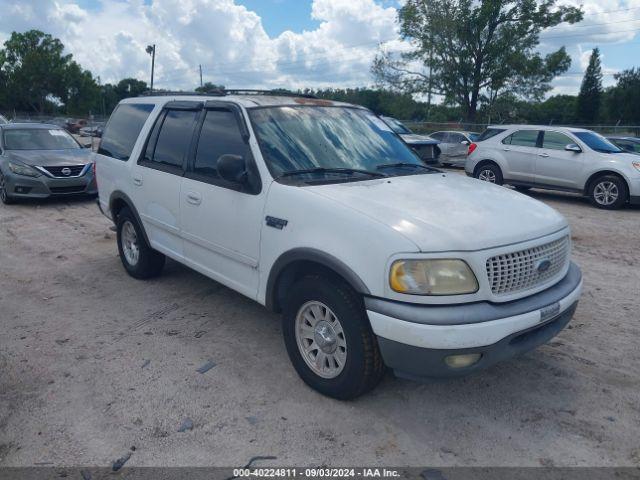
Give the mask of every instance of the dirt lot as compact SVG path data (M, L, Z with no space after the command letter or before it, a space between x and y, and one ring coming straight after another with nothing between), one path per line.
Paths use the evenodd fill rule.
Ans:
M640 208L605 213L574 197L534 191L533 196L559 209L570 221L574 234L574 258L584 271L585 291L573 323L551 343L525 356L467 378L420 385L388 376L374 392L354 402L340 402L320 396L299 381L285 353L279 319L253 302L172 261L161 278L147 283L126 276L118 258L114 234L91 200L28 203L0 209L0 466L24 466L38 464L107 466L135 445L136 449L127 466L180 466L243 465L254 455L276 455L277 461L262 464L332 465L623 466L640 466L640 313ZM195 428L179 434L178 429L186 418L192 419ZM217 365L202 375L195 370L210 359Z

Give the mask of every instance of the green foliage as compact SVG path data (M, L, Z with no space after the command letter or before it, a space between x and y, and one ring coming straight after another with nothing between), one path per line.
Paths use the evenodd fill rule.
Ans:
M602 85L602 73L600 56L598 48L594 48L590 57L588 66L583 79L577 102L577 118L580 123L588 124L592 124L596 122L599 116L602 94L603 90Z
M98 87L90 72L82 69L72 58L72 54L64 54L64 46L60 40L37 30L32 30L22 33L13 32L0 51L0 102L0 106L6 109L26 110L41 113L56 111L63 104L67 112L72 113L94 109Z
M379 82L406 91L443 95L447 104L460 106L469 121L475 120L480 101L491 105L500 94L508 93L525 99L540 100L550 88L550 80L570 67L570 59L564 48L543 57L535 51L539 43L539 35L542 30L565 22L574 23L582 20L582 10L571 6L557 5L555 0L407 0L398 13L402 36L412 42L414 50L395 60L388 55L380 55L373 64L372 70ZM421 65L421 71L412 67L417 64Z
M615 75L617 82L616 86L609 88L604 92L603 99L604 115L608 123L614 124L619 122L624 125L636 125L640 124L640 68L632 68L621 72Z
M218 85L214 84L211 82L206 82L201 86L196 88L195 91L199 93L214 93L224 89L225 87L222 85Z

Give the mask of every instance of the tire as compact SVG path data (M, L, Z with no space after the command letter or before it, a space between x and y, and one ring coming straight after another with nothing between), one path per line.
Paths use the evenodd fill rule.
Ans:
M528 191L533 187L521 185L514 185L515 189L520 192L526 192Z
M117 219L117 241L120 258L124 267L128 274L137 279L148 279L158 276L161 272L165 263L165 256L151 248L145 240L141 227L129 208L125 207L119 213Z
M592 204L599 208L609 210L621 208L626 202L628 198L628 188L625 181L621 178L615 175L604 175L591 182L589 192L589 196Z
M293 285L285 303L283 315L283 332L285 344L291 361L298 374L307 385L324 395L343 400L353 399L373 389L383 377L385 369L375 336L371 329L361 298L348 286L340 281L331 281L319 276L309 276L303 278ZM309 354L303 354L301 345L312 348ZM314 339L304 337L303 329L310 336ZM314 323L306 322L305 318L311 319ZM325 376L317 372L320 367ZM312 360L314 350L316 362ZM326 339L336 340L333 344ZM316 366L312 369L307 362Z
M15 199L8 194L5 187L5 179L4 175L0 172L0 201L2 201L2 203L6 205L10 205L15 203Z
M485 163L477 167L474 173L474 177L480 180L485 181L499 185L503 185L503 176L500 168L497 164L493 163Z

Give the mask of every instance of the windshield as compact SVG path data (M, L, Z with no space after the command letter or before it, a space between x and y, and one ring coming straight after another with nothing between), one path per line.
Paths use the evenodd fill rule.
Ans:
M4 145L6 150L59 150L76 149L81 148L77 142L67 133L60 129L45 129L41 128L35 129L9 129L4 131Z
M585 143L588 147L595 151L603 153L619 153L623 152L623 151L605 138L598 134L594 132L572 132L575 136Z
M469 139L473 142L477 141L481 134L473 132L470 132L466 135L468 135Z
M251 109L249 113L265 161L274 177L294 178L293 172L339 176L350 174L384 171L384 175L428 173L430 169L422 168L422 162L382 120L364 109L343 107L286 106ZM362 180L372 178L366 175L358 175L353 180Z
M406 127L406 126L399 121L393 118L389 117L382 117L384 121L388 124L395 133L400 134L412 134L413 132Z

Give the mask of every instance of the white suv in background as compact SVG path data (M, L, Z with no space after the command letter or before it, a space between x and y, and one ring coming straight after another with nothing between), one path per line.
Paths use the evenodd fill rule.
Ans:
M636 155L626 153L599 134L589 130L567 127L520 125L499 125L488 127L478 140L470 146L465 168L467 174L476 178L501 185L510 184L523 191L532 187L581 193L589 197L596 207L608 209L619 208L628 203L640 205L640 161Z
M568 324L576 308L582 286L581 271L570 259L570 229L565 219L551 207L510 190L427 167L381 119L362 107L317 99L228 91L217 96L163 96L128 99L120 103L108 121L96 156L100 209L117 225L117 241L122 265L131 276L142 280L160 274L166 255L283 315L283 334L290 359L302 380L320 392L341 399L353 398L376 386L387 365L402 377L417 378L466 374L532 349L554 337Z

